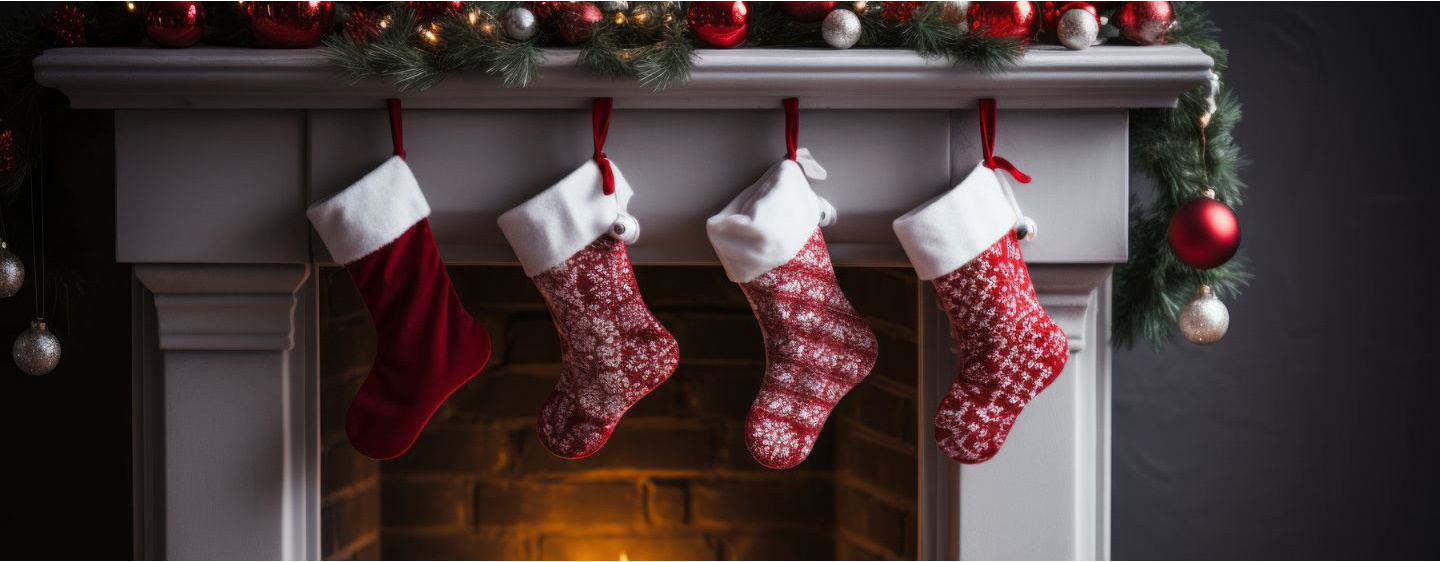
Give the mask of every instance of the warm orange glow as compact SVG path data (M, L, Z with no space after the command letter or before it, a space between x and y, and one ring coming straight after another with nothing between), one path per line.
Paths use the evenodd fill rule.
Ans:
M474 10L469 12L467 18L468 24L471 26L475 26L479 21L480 17L480 13L478 10Z
M630 560L629 559L626 552L625 551L621 551L618 560L621 562L627 562Z
M128 12L132 12L136 11L136 6L135 2L131 1L126 1L126 8Z
M624 25L626 22L626 18L623 12L617 11L614 15L613 21L615 25Z

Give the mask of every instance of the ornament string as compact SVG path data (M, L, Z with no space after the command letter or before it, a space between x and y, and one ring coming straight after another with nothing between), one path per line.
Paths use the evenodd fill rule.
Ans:
M404 146L403 119L401 100L397 98L389 98L387 103L392 141L394 155L406 160L406 152Z
M32 241L32 251L36 264L37 275L36 288L34 292L35 304L35 312L37 319L43 321L45 314L44 306L46 299L47 276L45 255L46 251L44 238L44 186L43 177L37 182L36 176L43 173L43 146L37 153L35 171L30 175L29 181ZM39 212L36 211L36 202L39 198Z
M996 101L992 98L978 99L979 105L980 129L985 166L993 170L999 169L1007 172L1021 183L1029 183L1032 179L1005 158L994 155L995 132L996 126Z
M599 167L602 175L602 187L604 195L613 195L615 190L615 182L611 164L604 150L609 128L613 104L613 98L597 98L593 101L592 110L592 125L594 140L594 160Z
M798 139L798 98L791 97L783 100L783 105L785 112L785 134L787 149L787 158L792 161L797 161Z

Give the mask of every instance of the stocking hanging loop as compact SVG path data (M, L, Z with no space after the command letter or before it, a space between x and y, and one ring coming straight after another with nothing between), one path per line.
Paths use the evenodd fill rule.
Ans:
M994 155L994 149L996 122L996 101L992 98L979 99L979 117L984 165L993 170L1004 170L1021 183L1029 183L1031 178L1006 159Z
M403 137L403 120L401 100L397 98L389 98L387 102L394 155L398 156L405 160L406 152L404 148Z
M783 99L783 105L785 112L785 134L787 150L787 158L792 161L797 161L798 137L798 98L792 97Z
M613 98L597 98L593 100L592 111L592 125L594 140L594 160L599 167L602 175L602 187L604 195L613 195L615 190L614 174L609 160L604 151L604 147L608 133L613 104Z

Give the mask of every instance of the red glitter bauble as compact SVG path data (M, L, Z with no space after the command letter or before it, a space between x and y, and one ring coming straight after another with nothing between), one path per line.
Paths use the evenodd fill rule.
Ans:
M572 2L561 5L559 17L557 24L557 31L564 41L570 44L577 44L589 39L604 18L602 11L593 2Z
M569 2L553 1L538 1L536 2L529 2L527 6L534 16L541 30L547 33L556 33L559 21L563 8Z
M918 12L925 3L920 1L886 1L881 3L881 16L886 19L903 23L908 23Z
M829 12L835 9L838 3L834 1L797 1L793 2L780 2L781 11L793 20L801 22L821 22Z
M691 2L688 14L688 23L701 41L711 46L721 48L734 48L743 44L749 32L749 10L746 2L736 1L726 1L724 2Z
M1042 34L1049 38L1054 38L1058 27L1059 21L1066 11L1073 9L1079 9L1087 11L1099 21L1098 9L1092 2L1078 1L1039 1L1041 22L1040 29Z
M305 2L246 2L245 6L250 22L250 26L257 46L268 48L306 48L318 46L326 34L330 31L333 13L333 3L328 1L309 1Z
M386 16L379 11L356 5L351 8L343 26L344 33L353 40L361 44L367 43L383 31Z
M54 33L57 45L63 47L78 47L87 45L86 27L87 14L77 6L70 4L63 4L54 10L45 21L46 27Z
M1111 18L1111 22L1126 39L1142 45L1162 44L1175 22L1173 9L1169 1L1133 1L1125 3L1118 8Z
M429 23L448 12L454 12L458 11L463 7L464 3L460 1L410 1L405 4L414 11L419 21L423 24Z
M1172 217L1168 232L1169 244L1180 261L1194 268L1209 269L1224 264L1232 258L1239 248L1241 237L1239 221L1232 209L1221 201L1207 197L1203 197L1184 204Z
M985 36L1019 39L1023 42L1028 41L1034 36L1039 24L1038 8L1034 2L1025 1L1013 2L973 1L970 6L967 19L970 30Z
M204 12L201 1L187 1L165 2L157 1L148 3L145 16L146 34L152 42L163 47L180 48L191 46L199 41L204 36Z

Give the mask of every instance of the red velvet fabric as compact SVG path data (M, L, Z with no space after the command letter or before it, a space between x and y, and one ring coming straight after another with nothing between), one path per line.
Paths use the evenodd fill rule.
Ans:
M484 367L491 353L490 337L462 306L442 262L427 219L422 219L393 242L346 266L364 300L378 334L378 352L369 374L354 398L347 414L347 433L353 446L364 455L378 459L395 458L408 450L440 404Z

